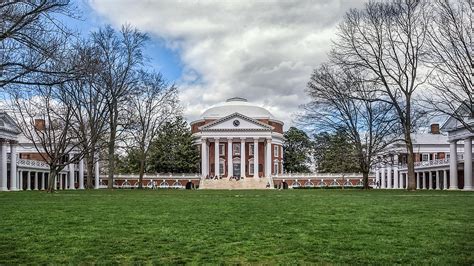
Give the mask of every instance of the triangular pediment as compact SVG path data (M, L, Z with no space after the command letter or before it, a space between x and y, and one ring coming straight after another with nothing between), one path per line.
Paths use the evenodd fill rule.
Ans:
M18 127L15 122L7 113L3 112L4 113L0 113L0 132L1 137L15 137L21 133Z
M274 128L255 119L246 116L239 113L234 113L230 115L219 119L212 122L199 128L203 131L207 131L230 130L238 130L236 131L245 130L271 131Z

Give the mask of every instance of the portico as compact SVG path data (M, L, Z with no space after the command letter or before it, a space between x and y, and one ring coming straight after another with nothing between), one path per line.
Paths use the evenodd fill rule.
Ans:
M193 135L197 138L196 144L199 144L201 157L201 174L203 179L238 178L254 178L269 177L273 174L282 173L283 163L282 149L283 141L282 122L277 120L265 109L248 103L244 98L231 98L224 103L211 108L205 111L200 119L191 123Z

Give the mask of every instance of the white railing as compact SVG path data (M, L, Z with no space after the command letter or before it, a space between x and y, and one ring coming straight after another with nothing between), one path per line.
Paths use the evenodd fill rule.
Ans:
M445 158L443 159L438 159L426 161L416 162L414 162L414 167L421 167L438 166L442 166L449 165L449 158ZM457 160L458 162L464 160L463 155L464 154L458 154L457 156ZM402 164L400 168L405 169L407 168L407 164Z
M201 179L201 175L199 174L145 174L142 179L151 179L149 180L158 179ZM129 180L129 179L133 180L139 178L139 174L115 174L113 179L125 179ZM108 178L108 175L100 175L100 178L104 179Z
M274 179L334 179L345 178L343 179L350 178L361 178L363 177L362 173L288 173L284 174L280 174L274 175L271 177ZM369 174L369 178L374 178L374 175Z
M49 165L43 161L26 159L17 159L17 167L36 168L49 170Z

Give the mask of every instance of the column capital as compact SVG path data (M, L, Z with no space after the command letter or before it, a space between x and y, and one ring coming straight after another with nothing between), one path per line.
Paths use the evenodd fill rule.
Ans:
M4 138L0 138L0 144L5 144L9 143L9 140Z
M240 137L241 142L242 141L245 141L246 139L246 137Z
M258 141L260 139L257 137L253 137L254 142L255 141Z
M18 143L18 141L16 140L10 140L9 142L11 146L17 145Z
M228 142L229 141L232 141L234 139L231 137L227 137Z

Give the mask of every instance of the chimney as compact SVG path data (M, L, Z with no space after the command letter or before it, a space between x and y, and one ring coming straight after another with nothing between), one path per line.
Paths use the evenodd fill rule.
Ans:
M435 124L431 124L431 129L430 133L433 134L440 134L440 128L438 123L433 123Z
M34 126L36 130L43 131L45 130L45 120L43 119L35 119L34 122Z

